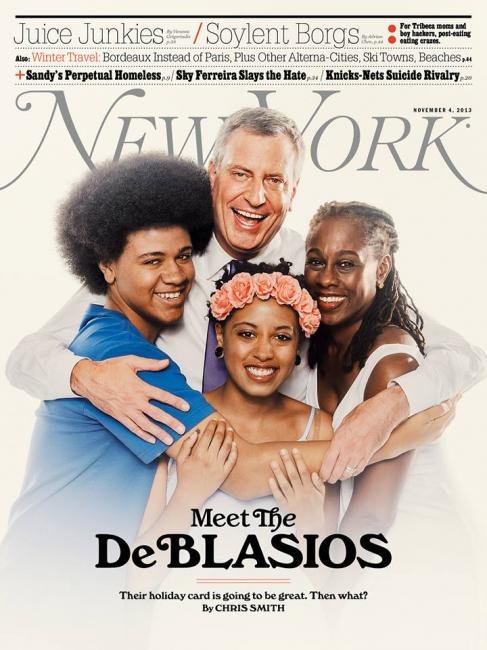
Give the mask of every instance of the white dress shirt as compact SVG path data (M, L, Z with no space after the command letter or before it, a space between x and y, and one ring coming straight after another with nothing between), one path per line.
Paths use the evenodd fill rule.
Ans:
M70 387L70 378L73 367L81 359L66 349L77 333L84 313L90 303L104 304L104 297L91 294L86 287L82 287L55 316L37 332L22 339L10 356L7 366L7 376L13 385L42 400L75 397ZM401 386L409 401L411 415L464 391L481 379L487 373L487 357L483 351L472 346L456 333L425 317L426 361L416 370L394 381ZM178 363L191 386L201 391L208 323L207 304L224 267L231 259L213 236L206 252L194 258L196 274L195 282L186 302L183 319L177 325L166 328L158 338L157 345ZM281 257L293 263L292 272L301 273L304 268L304 245L302 237L294 231L282 228L267 246L252 262L277 263ZM289 380L282 386L282 392L300 400L305 398L308 373L305 350L303 348L301 365L297 366Z
M10 356L6 369L9 380L13 385L42 400L76 397L70 387L70 378L73 366L82 359L66 349L77 334L84 314L90 303L104 304L105 296L92 294L84 285L39 331L22 339ZM224 268L233 259L222 248L213 234L205 254L193 258L195 269L195 282L185 304L183 318L180 322L163 330L156 343L160 348L178 363L189 384L196 389L201 390L208 323L208 302L215 289L215 281L220 278ZM255 263L263 262L276 263L282 258L293 263L291 270L300 274L304 268L304 245L302 237L294 231L282 228L266 247L251 261ZM304 359L283 391L291 394L297 399L304 399L308 369Z

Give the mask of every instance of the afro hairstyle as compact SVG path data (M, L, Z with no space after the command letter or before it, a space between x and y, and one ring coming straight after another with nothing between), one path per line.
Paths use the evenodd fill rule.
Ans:
M88 174L75 186L60 207L57 216L57 234L60 251L71 272L85 283L93 293L106 293L107 285L98 265L115 261L120 257L126 245L128 236L135 231L158 227L181 227L189 233L195 254L201 254L206 249L213 229L213 216L210 186L207 171L190 161L156 154L141 154L128 157L118 162L107 162Z

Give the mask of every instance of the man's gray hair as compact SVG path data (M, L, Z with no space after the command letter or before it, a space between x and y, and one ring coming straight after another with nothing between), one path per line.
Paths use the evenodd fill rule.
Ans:
M295 149L294 181L299 179L303 165L304 153L304 142L296 124L293 120L277 110L261 107L255 108L246 108L236 111L227 118L221 127L216 138L211 158L214 164L218 168L224 158L225 148L231 134L237 129L241 129L257 135L271 136L284 135L289 138Z

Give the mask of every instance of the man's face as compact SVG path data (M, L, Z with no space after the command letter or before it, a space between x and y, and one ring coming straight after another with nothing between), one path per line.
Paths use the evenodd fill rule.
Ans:
M286 135L269 136L253 134L242 129L237 129L230 135L225 148L223 158L218 167L210 162L209 171L212 190L216 237L226 252L238 259L253 257L268 244L280 228L290 207L297 187L298 179L294 179L294 168L296 160L296 151L290 139Z

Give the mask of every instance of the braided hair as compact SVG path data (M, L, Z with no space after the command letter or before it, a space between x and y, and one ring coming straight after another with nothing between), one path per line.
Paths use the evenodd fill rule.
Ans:
M353 337L345 353L343 363L343 372L350 372L356 363L362 369L376 338L389 324L395 325L411 335L423 355L425 342L422 332L423 319L411 297L401 282L395 264L394 256L399 246L398 237L392 217L384 211L364 203L354 202L333 202L322 205L311 220L307 243L324 220L334 218L344 218L353 219L362 230L367 244L373 248L377 258L389 254L392 262L391 268L382 288L376 292L375 298L363 318L359 328ZM315 367L324 349L327 349L330 339L330 328L321 324L315 335L311 338L308 359L310 367Z

